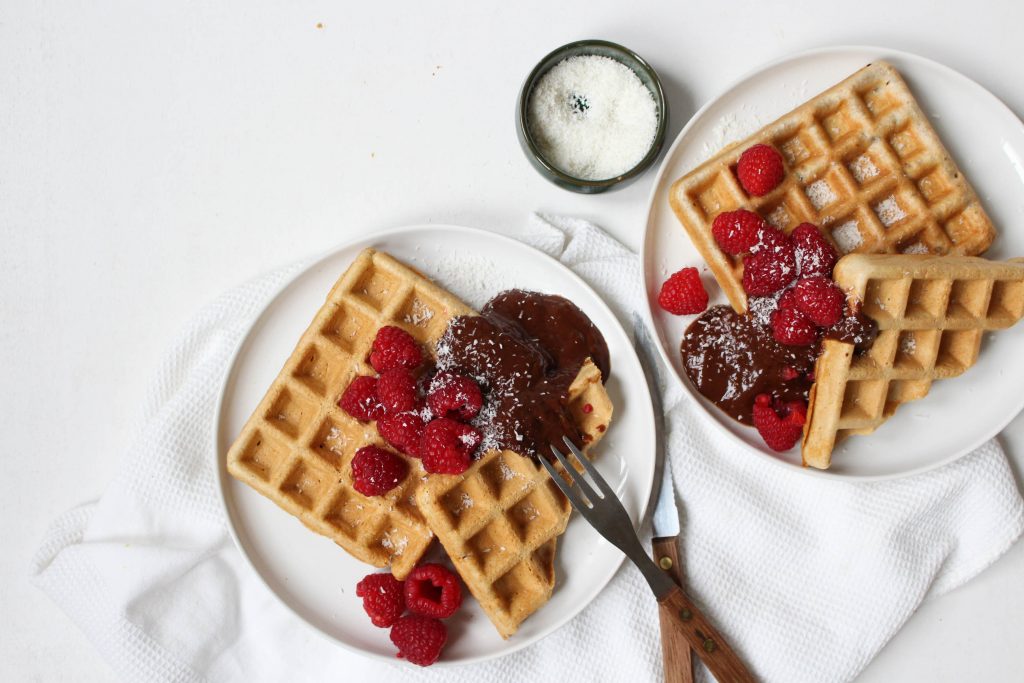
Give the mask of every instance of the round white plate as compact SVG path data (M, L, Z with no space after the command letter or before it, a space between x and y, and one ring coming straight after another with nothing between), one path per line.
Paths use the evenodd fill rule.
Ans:
M251 489L229 477L225 469L225 453L324 300L329 289L363 247L382 249L427 274L475 308L502 289L517 287L560 294L574 301L594 322L608 341L612 369L607 388L615 407L614 420L597 450L597 467L615 488L636 525L644 514L652 485L654 466L653 413L643 373L627 335L600 297L571 271L553 259L521 243L490 232L450 226L417 226L383 233L343 246L318 260L282 289L255 323L238 350L220 399L216 450L219 486L233 538L249 563L274 594L302 620L341 645L366 654L393 660L396 653L386 630L373 627L353 591L358 580L375 568L357 561L331 541L307 530L300 522ZM475 662L509 654L546 636L577 614L600 592L618 568L624 556L575 514L559 543L556 564L558 582L550 602L524 622L516 636L503 642L475 601L469 598L456 616L448 620L450 640L438 665Z
M663 279L684 266L698 266L714 303L728 303L669 206L668 191L672 183L729 142L743 138L874 60L885 59L901 71L937 132L981 198L999 234L986 256L1000 260L1024 254L1024 128L1018 118L992 94L961 74L928 59L893 50L867 47L839 47L811 51L777 61L747 76L700 109L681 132L663 160L650 200L643 249L643 270L651 316L662 355L697 403L706 410L725 434L752 454L816 475L861 478L883 478L901 476L938 466L966 454L999 432L1024 406L1024 365L1018 361L1024 338L1024 325L986 336L978 364L959 378L934 382L927 398L905 405L872 435L848 438L835 449L832 468L826 472L800 467L799 448L780 455L768 450L754 430L733 421L693 389L683 370L679 349L680 338L694 316L675 317L660 310L655 300Z

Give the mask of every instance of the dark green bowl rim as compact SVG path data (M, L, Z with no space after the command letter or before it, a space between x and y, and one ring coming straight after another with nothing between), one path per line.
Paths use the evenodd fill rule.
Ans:
M534 157L550 174L567 184L593 188L607 188L637 176L646 170L657 157L663 144L667 121L667 107L660 79L654 68L636 52L617 43L598 39L583 39L560 46L543 57L531 71L520 90L519 101L519 121L520 131ZM653 142L647 154L633 167L624 173L610 178L597 180L587 180L568 175L549 162L539 150L529 129L527 109L533 86L541 74L542 66L562 52L567 52L578 47L589 47L600 46L627 54L633 59L646 71L655 87L654 91L659 121Z

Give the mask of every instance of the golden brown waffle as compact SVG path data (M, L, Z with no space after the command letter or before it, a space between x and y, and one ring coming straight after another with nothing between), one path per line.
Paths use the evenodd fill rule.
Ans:
M974 257L883 255L849 255L840 260L833 273L837 284L848 292L851 302L860 302L862 312L877 322L880 332L869 352L857 355L852 344L826 339L815 369L816 381L811 390L802 447L803 463L820 469L828 468L834 443L846 435L870 433L891 416L901 404L926 396L933 380L958 376L976 362L983 332L1013 326L1024 314L1024 258L1000 263Z
M532 460L514 452L491 450L460 476L433 475L418 489L417 498L421 512L442 543L464 581L503 637L512 635L523 620L548 601L552 593L555 580L553 564L557 538L564 530L571 512L569 504L544 470ZM588 360L569 389L570 409L587 442L586 451L601 439L611 419L612 407L596 366Z
M362 424L336 406L341 393L356 375L375 373L365 360L378 328L390 324L406 330L434 355L436 343L453 317L475 312L428 279L384 253L368 249L362 252L339 280L227 454L228 471L302 521L307 527L331 539L361 561L380 567L389 566L396 577L403 578L414 567L434 537L416 506L415 494L424 473L418 459L408 458L409 474L397 488L382 497L366 497L353 489L350 462L357 448L370 444L385 445L372 423Z
M757 212L787 233L804 221L812 223L844 253L920 253L976 255L985 252L996 232L976 195L948 153L897 71L886 63L876 61L742 141L726 147L720 153L674 183L670 191L670 204L737 312L745 312L747 296L741 285L742 259L729 256L718 247L710 229L718 213L743 208ZM780 186L761 198L746 195L733 172L741 152L756 143L772 144L783 155L787 175Z

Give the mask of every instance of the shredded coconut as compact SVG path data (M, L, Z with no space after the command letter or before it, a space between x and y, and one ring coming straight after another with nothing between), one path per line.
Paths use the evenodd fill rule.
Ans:
M806 193L810 201L816 210L820 210L836 200L836 194L823 178L809 185L806 189Z
M873 209L885 227L889 227L906 217L906 213L898 203L894 195L890 195L874 206Z
M608 56L584 55L568 58L557 64L538 81L531 94L528 109L530 130L543 156L553 164L573 177L592 180L612 178L630 170L642 160L653 144L658 122L657 106L650 91L630 68Z
M879 170L870 158L866 154L860 156L852 162L849 168L854 178L858 183L862 184L867 180L876 176L879 174Z
M913 354L916 349L916 339L911 333L901 338L900 343L900 351L905 354Z
M417 326L422 326L433 318L434 314L433 310L418 298L413 300L410 310L404 317L404 322Z
M902 253L907 254L926 254L930 252L927 246L919 242L906 246L902 251Z
M749 105L745 104L741 108L742 118L734 113L725 114L716 122L711 131L711 139L706 141L702 147L702 157L700 161L705 161L721 151L727 144L746 137L763 126L760 118Z
M835 228L832 233L833 238L839 248L844 254L853 251L863 243L863 238L858 228L857 221L852 219L843 223Z
M784 204L781 204L767 216L767 220L770 224L779 229L784 229L789 222L789 214Z

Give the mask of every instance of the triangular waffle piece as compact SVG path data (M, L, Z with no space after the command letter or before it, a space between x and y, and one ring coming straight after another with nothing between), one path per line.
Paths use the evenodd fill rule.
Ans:
M571 512L570 505L543 469L531 459L511 451L489 451L461 476L431 476L419 487L417 498L420 510L446 550L464 581L503 637L512 635L523 620L548 601L553 591L555 580L553 563L557 538L564 530ZM570 409L587 443L585 452L600 440L611 419L612 407L596 366L588 360L579 372L569 390Z
M846 435L870 433L891 416L901 404L926 396L933 380L957 376L976 363L983 332L1010 327L1024 317L1024 259L996 262L973 257L885 255L848 255L835 266L834 279L849 295L851 302L860 302L862 312L877 322L880 333L868 353L856 354L852 344L826 339L816 365L802 447L804 464L817 468L828 469L834 444Z
M276 503L316 532L328 537L358 559L379 567L389 566L396 577L403 578L414 567L434 537L414 503L423 470L418 459L406 458L411 471L403 483L383 497L366 497L353 489L350 462L357 448L370 444L385 445L373 424L362 424L336 406L340 395L355 375L375 373L365 360L378 328L391 324L406 330L433 355L436 343L453 317L475 312L428 279L384 253L368 249L362 252L339 280L227 454L228 472Z
M737 312L745 312L748 300L741 284L743 260L729 256L718 247L710 228L714 219L721 212L744 208L758 213L787 233L804 221L815 224L841 253L918 253L976 255L984 252L995 236L994 228L970 185L951 158L898 72L886 62L873 63L743 140L728 147L674 183L670 191L670 204ZM783 155L787 174L779 187L761 198L745 194L734 173L740 153L757 142L773 145Z

